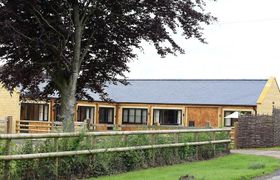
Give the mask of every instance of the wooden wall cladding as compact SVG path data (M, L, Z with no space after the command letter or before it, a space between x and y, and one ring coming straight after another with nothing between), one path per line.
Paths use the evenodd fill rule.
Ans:
M141 130L145 130L145 127L148 127L146 126L135 126L123 125L121 128L122 131L132 131Z
M188 110L188 122L190 121L194 121L195 123L195 127L207 127L208 125L211 127L218 127L218 108L214 107L189 107Z
M98 131L104 131L108 130L108 128L106 124L98 124L98 125L95 130Z

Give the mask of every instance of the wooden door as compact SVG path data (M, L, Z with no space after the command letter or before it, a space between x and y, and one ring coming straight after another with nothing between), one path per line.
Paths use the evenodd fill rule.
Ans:
M218 127L218 108L214 107L189 107L188 110L188 122L190 121L194 121L195 127L201 127L199 128L206 127L208 123L210 126L211 127Z

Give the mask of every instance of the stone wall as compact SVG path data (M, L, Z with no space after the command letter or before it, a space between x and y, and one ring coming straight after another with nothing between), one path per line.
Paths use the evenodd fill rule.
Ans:
M12 126L13 132L14 134L16 129L15 124L16 126L16 121L19 120L20 116L20 103L19 92L15 91L12 94L4 88L3 89L1 82L0 85L0 117L3 117L12 116L14 121Z
M7 122L5 118L4 117L0 117L0 134L8 132L7 131Z
M274 109L273 114L272 116L263 115L257 116L247 116L239 118L237 127L236 131L236 139L237 137L236 146L238 148L245 148L266 147L279 146L280 144L280 110L278 109Z

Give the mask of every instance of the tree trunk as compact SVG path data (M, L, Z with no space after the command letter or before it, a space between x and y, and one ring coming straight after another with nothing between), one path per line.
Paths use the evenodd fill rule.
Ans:
M73 77L71 81L64 86L64 88L61 93L61 118L63 126L63 132L74 132L74 117L76 100L75 95L76 92L77 78Z
M82 30L82 26L80 22L78 6L78 2L74 3L74 14L75 34L75 38L74 55L71 67L72 70L71 75L68 81L66 81L65 85L61 93L61 102L62 112L63 130L65 132L72 132L75 130L74 127L74 113L76 101L75 96L76 92L77 80L78 79L81 62L80 61L81 46Z
M61 118L62 122L63 132L74 132L74 114L75 104L76 100L70 95L66 95L66 97L61 96Z
M74 1L74 7L73 5L74 13L74 20L75 32L74 39L75 41L73 59L71 64L71 68L70 77L65 79L64 84L63 82L60 94L61 92L61 117L63 124L63 131L66 132L72 132L75 130L74 127L74 112L75 108L76 100L75 96L77 87L77 82L79 74L81 64L80 53L81 55L81 50L82 28L83 30L82 25L80 21L79 9L77 1Z

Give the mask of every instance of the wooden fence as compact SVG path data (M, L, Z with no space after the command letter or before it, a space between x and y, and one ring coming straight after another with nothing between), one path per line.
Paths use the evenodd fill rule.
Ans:
M76 132L72 133L53 133L31 134L0 134L0 141L3 140L5 141L5 155L0 155L0 161L4 161L4 179L9 180L10 178L10 161L15 160L26 160L44 158L55 158L56 173L58 169L58 158L61 157L69 156L88 155L107 152L120 152L134 150L143 150L148 149L167 148L189 146L199 146L204 145L211 144L215 146L215 144L225 144L228 150L229 143L231 142L230 135L231 128L221 128L219 129L192 129L170 130L157 130L135 131L117 131L95 132L80 133ZM58 151L58 139L61 138L78 137L82 135L87 138L95 138L99 136L124 136L126 140L128 136L133 135L151 135L153 143L139 146L123 147L90 149L73 151ZM11 141L14 140L22 139L26 140L31 139L35 140L42 139L48 139L50 138L54 139L55 151L53 152L42 153L26 154L11 154ZM197 138L200 133L210 133L211 140L206 141L199 141L198 137L194 142L179 142L175 140L179 138L179 135L185 133L193 133ZM156 136L154 136L160 134L174 134L174 139L174 143L164 144L156 144ZM223 139L216 140L216 132L226 132L227 136ZM215 147L214 149L214 155L215 153Z
M38 121L22 120L21 120L16 122L16 132L19 133L46 133L51 131L52 123L50 122Z
M237 148L248 148L267 147L280 146L280 110L278 109L274 109L272 115L264 115L248 116L244 116L240 118L239 119L236 127L236 144Z
M57 130L58 132L60 128L61 130L62 123L60 122L42 121L28 120L19 120L21 121L16 121L16 133L48 133L52 131L53 130ZM75 122L75 129L79 129L80 127L84 126L84 123L82 122Z

